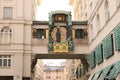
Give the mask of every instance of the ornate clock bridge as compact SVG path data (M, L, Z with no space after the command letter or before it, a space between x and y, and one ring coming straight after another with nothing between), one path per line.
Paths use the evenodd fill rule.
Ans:
M32 32L32 43L33 49L32 53L33 57L34 55L32 67L33 69L35 64L38 58L39 59L80 59L83 63L83 65L85 60L87 63L87 57L86 57L89 52L88 37L88 32L87 21L80 22L78 21L73 21L71 20L72 16L71 17L71 12L63 11L53 11L49 13L49 21L33 21Z

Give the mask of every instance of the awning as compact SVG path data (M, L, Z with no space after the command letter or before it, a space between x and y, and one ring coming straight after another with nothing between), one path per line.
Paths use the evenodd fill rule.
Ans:
M92 79L93 80L98 80L98 78L102 72L103 71L98 71Z
M111 65L109 66L104 69L103 70L103 71L98 79L99 80L104 80L104 79L107 75L109 71L112 67L114 65Z
M105 78L110 79L115 79L118 75L120 72L120 61L116 63L110 72L110 74Z
M88 80L92 80L95 75L96 74L91 74Z

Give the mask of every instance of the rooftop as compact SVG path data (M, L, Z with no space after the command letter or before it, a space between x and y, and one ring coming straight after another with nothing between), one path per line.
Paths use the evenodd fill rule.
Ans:
M63 66L46 66L45 64L44 69L46 71L57 71L55 70L63 71L64 70Z

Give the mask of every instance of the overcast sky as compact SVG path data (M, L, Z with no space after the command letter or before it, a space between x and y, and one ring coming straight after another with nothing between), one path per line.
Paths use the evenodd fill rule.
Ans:
M62 62L66 62L66 60L64 59L43 59L43 63L47 65L54 66L60 66L61 61Z
M37 7L37 19L36 17L37 20L48 21L48 16L49 12L56 10L62 10L71 11L72 13L72 9L73 10L71 6L69 6L69 0L41 0L41 5Z

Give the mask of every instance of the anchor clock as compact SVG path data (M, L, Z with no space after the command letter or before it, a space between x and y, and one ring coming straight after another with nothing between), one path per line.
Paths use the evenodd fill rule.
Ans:
M62 53L68 53L69 51L73 51L74 47L73 48L72 33L72 25L71 18L71 14L70 12L62 11L54 11L50 13L49 16L49 39L48 50L49 52Z

